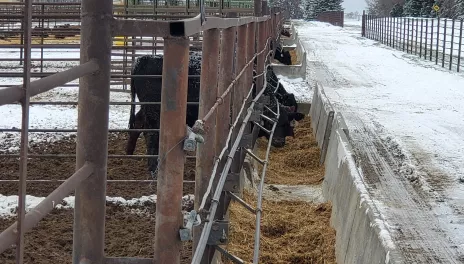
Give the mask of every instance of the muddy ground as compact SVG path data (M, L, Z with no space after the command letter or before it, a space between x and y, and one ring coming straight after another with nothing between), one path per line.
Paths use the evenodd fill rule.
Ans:
M148 205L141 207L131 208L107 204L106 233L105 251L107 256L116 257L153 257L153 243L155 227L155 204ZM58 263L62 264L71 263L72 251L73 209L61 210L55 209L31 232L26 235L25 264L39 264ZM65 179L74 173L75 163L74 157L64 159L30 159L28 166L28 179L48 180ZM147 161L130 159L110 159L108 165L108 180L145 180L150 179L147 169ZM156 183L125 183L107 183L107 195L123 197L127 199L156 193ZM38 154L75 154L75 137L71 137L49 145L37 144L32 145L31 153ZM0 158L0 180L12 179L17 181L19 172L19 160L15 158ZM45 197L58 186L59 182L36 183L27 184L27 195ZM112 134L109 138L109 154L123 154L126 141L126 134ZM7 195L16 195L18 191L18 183L12 183L0 182L0 194ZM194 180L195 159L188 159L184 176L184 180ZM0 263L5 264L15 263L15 249L11 249L0 255ZM186 243L182 255L183 263L188 263L191 256L191 243ZM16 220L14 219L0 219L0 230L4 230ZM138 141L136 154L145 154L145 150L143 136ZM193 194L195 184L184 184L184 194Z
M111 205L107 205L106 214L107 214L105 230L105 255L113 257L140 257L149 258L153 257L153 249L155 230L155 206L133 209ZM56 210L56 209L44 219L33 230L25 236L26 240L25 255L24 259L26 264L65 264L72 263L73 219L73 210ZM0 255L0 263L5 264L15 264L15 251L13 247ZM182 259L181 263L190 263L191 253L191 243L186 243L182 252ZM3 230L13 223L14 219L0 219L0 230Z
M44 158L31 158L28 164L28 179L33 180L65 180L75 172L75 158L60 158L56 159ZM108 180L148 180L152 179L147 170L147 159L129 159L109 159L108 166ZM139 197L156 193L156 183L150 182L108 182L107 187L107 195L128 198ZM49 145L42 144L32 145L30 154L74 154L76 145L74 136ZM19 180L19 158L0 158L0 180ZM27 194L35 196L46 196L62 183L59 182L32 182L27 184ZM115 133L110 135L108 144L109 154L125 155L125 146L127 138L126 134L117 134ZM0 193L4 195L16 195L18 192L18 182L1 182L0 187ZM184 174L184 180L194 181L195 177L195 159L187 159ZM145 154L144 137L140 137L137 143L136 154ZM184 183L184 194L193 194L194 190L194 183Z

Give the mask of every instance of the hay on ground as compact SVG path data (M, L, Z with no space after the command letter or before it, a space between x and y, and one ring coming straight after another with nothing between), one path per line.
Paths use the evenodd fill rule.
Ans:
M331 205L327 203L319 204L315 204L298 201L273 201L263 200L263 214L261 223L260 254L260 263L279 264L290 263L294 264L313 263L321 263L328 264L335 263L335 231L330 227ZM255 227L255 216L245 209L239 203L231 203L230 212L231 226L229 232L230 239L227 249L236 256L242 259L247 263L251 263L253 255L253 250ZM256 197L244 191L244 200L251 204L256 205ZM232 263L229 260L224 263Z
M315 184L321 183L324 177L324 166L319 166L320 154L320 150L314 137L310 125L310 119L307 115L298 125L295 129L295 138L287 137L286 146L282 148L271 148L271 153L266 176L266 184L286 184L288 185ZM264 158L268 140L264 139L259 139L257 142L259 156Z
M297 54L296 49L293 49L289 51L291 57L291 61L292 65L297 65L299 62Z

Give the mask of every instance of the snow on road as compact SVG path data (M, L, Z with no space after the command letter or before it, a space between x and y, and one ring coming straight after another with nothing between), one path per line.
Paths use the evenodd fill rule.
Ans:
M312 85L316 81L322 84L327 94L337 109L346 117L348 125L353 132L353 146L363 153L364 172L374 197L396 231L395 235L408 263L460 263L464 244L464 204L464 186L462 182L464 170L464 107L464 75L447 71L428 62L361 37L360 21L347 21L344 28L335 27L325 23L295 21L296 28L308 54L309 76Z

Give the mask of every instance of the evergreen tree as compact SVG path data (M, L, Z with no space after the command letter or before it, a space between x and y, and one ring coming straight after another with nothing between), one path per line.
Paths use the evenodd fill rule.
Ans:
M398 4L395 4L390 12L390 16L395 17L399 17L403 16L403 6L401 4L397 3Z
M328 11L343 11L343 9L342 4L343 0L307 0L305 6L304 14L305 18L305 19L310 20L316 19L316 18L320 13Z
M316 1L317 0L307 0L305 4L304 13L304 18L307 20L312 20L316 19L317 15L315 11Z
M455 17L460 19L464 19L464 0L456 0L455 10L456 14Z
M403 12L405 16L417 17L420 16L423 5L422 0L407 0L405 3Z
M420 17L430 17L432 13L432 8L435 2L434 0L407 0L405 3L403 13L405 16Z

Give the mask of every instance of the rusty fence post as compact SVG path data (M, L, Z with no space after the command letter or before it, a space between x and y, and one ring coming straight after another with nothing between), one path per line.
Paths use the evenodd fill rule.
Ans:
M248 24L247 39L247 62L249 62L253 58L256 51L256 22L252 22ZM247 73L245 77L247 81L246 86L248 87L247 89L252 86L253 80L253 63L250 64L247 70Z
M260 75L256 80L256 92L258 93L261 89L263 87L264 81L266 74L261 75L263 72L265 60L265 55L266 57L267 52L264 52L257 56L257 70L256 68L257 75ZM258 22L257 46L257 51L259 52L265 48L266 42L266 22Z
M111 25L113 14L112 10L113 5L111 0L102 0L98 1L88 0L83 0L81 6L82 13L81 26L81 48L80 63L83 64L92 59L97 61L99 65L99 71L80 78L77 139L76 154L76 169L80 169L86 162L91 162L95 166L93 174L81 183L76 190L74 225L73 264L90 263L103 263L104 257L105 218L108 135L108 129L110 82L111 48L112 44Z
M235 76L237 76L242 70L246 63L247 59L247 24L239 26L237 32L237 43L236 54L240 54L236 59ZM238 116L246 91L249 87L245 87L248 81L245 79L246 75L242 75L237 81L234 87L232 98L232 122L239 118L239 125L243 119L243 112L241 117ZM241 190L243 184L239 175L241 170L240 155L241 157L239 150L235 154L230 170L231 173L235 179L235 180L239 179L239 190ZM232 143L236 140L239 130L239 126L234 129L232 136Z
M217 88L218 80L218 70L220 39L220 29L210 29L203 32L202 53L207 55L202 58L200 85L199 118L201 120L215 104L218 94ZM216 143L216 117L217 113L215 111L205 123L205 127L207 128L206 139L204 143L197 146L196 161L195 192L195 200L194 205L197 212L208 187L211 174L214 165L213 161L219 147ZM194 227L193 232L194 239L193 246L194 253L199 241L204 223L200 227ZM206 252L214 253L214 248L207 246L201 263L209 263L209 256ZM210 208L208 203L207 208Z
M262 0L254 0L254 16L258 17L262 15Z
M18 227L17 231L16 264L23 264L24 254L25 240L24 236L25 232L26 196L26 184L27 174L28 152L29 130L29 115L31 67L31 42L32 20L32 0L26 0L24 8L24 17L23 21L24 29L24 54L23 77L24 98L21 101L22 114L21 129L20 152L19 182L18 199Z
M234 60L236 57L234 53L237 44L236 39L237 27L232 27L223 30L222 35L220 53L219 75L218 86L218 94L223 94L231 83L234 75ZM216 146L216 156L219 156L221 151L225 146L225 141L228 137L229 131L234 121L231 117L232 107L232 93L229 93L224 99L223 106L219 107L217 115ZM227 208L225 196L223 195L220 202L222 206L217 209L216 218L223 219L226 214ZM229 152L227 150L217 169L216 180L215 185L216 185L225 165ZM231 185L226 184L224 187L224 191L233 191L234 188L227 187ZM230 139L228 150L233 143L233 138Z
M182 246L179 234L180 227L183 225L183 217L181 213L181 202L183 190L183 179L185 155L182 142L186 135L186 122L189 56L189 38L183 37L169 37L164 39L164 53L162 77L161 111L160 115L159 154L161 158L158 165L159 169L157 192L156 224L155 227L154 259L155 263L169 263L176 264L180 263L180 251Z

